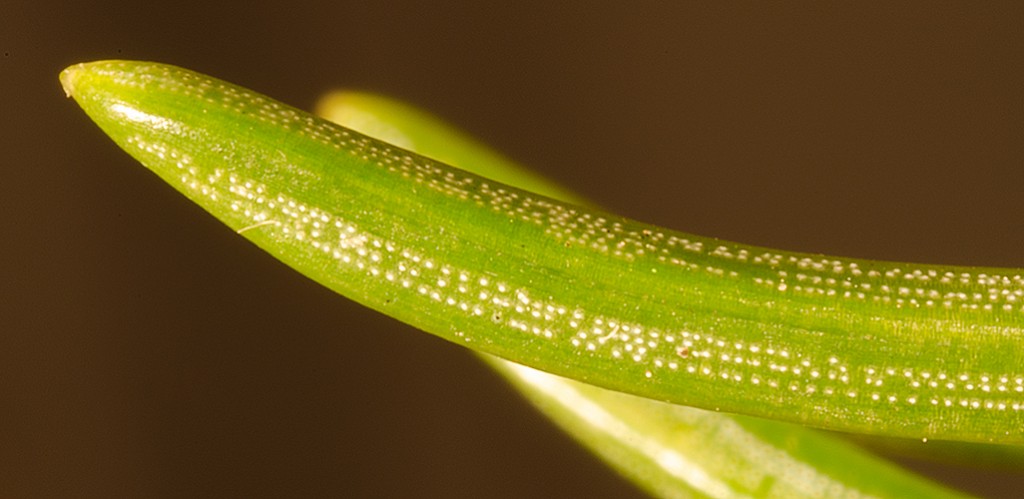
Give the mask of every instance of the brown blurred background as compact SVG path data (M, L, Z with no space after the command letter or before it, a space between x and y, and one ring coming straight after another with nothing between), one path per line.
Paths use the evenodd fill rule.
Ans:
M0 8L0 497L316 497L627 497L638 494L530 410L496 377L463 350L348 302L297 275L226 229L117 150L60 90L56 73L71 63L108 58L146 59L182 65L253 88L307 109L326 90L340 86L388 93L431 109L505 151L622 214L691 232L777 247L884 259L1024 267L1024 140L1024 16L1018 2L790 3L780 7L751 3L592 2L348 2L212 5L208 2L72 2L13 0ZM930 471L981 494L1011 496L1024 487L1020 473Z

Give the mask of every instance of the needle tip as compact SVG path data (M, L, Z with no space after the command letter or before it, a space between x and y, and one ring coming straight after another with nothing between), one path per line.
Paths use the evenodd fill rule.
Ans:
M84 63L79 63L71 66L65 69L60 73L59 78L62 86L67 97L73 97L75 87L75 83L78 77L81 73L85 65Z

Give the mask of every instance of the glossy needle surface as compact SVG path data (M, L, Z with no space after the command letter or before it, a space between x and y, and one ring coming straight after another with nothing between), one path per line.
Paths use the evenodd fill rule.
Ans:
M794 421L825 428L909 437L1024 443L1024 371L1021 367L1024 281L1019 271L879 262L771 250L680 233L549 199L475 176L343 128L228 83L171 66L149 63L110 61L74 66L61 75L66 90L117 143L180 191L281 260L344 295L442 337L547 371L660 400Z

